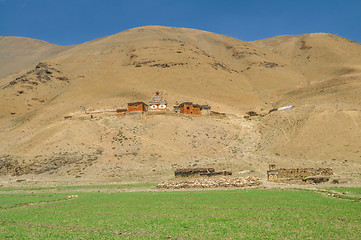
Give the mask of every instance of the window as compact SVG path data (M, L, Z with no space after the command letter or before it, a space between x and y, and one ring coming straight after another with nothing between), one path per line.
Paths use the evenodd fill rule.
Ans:
M191 109L189 108L191 107L187 106L187 110Z

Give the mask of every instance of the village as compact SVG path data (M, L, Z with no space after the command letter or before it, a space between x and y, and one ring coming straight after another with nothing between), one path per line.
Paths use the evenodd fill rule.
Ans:
M124 113L134 113L138 112L142 113L147 112L164 112L169 111L167 102L162 93L156 91L155 95L149 100L149 105L141 101L128 103L128 108L118 109L115 111L119 114ZM191 102L182 102L181 104L173 106L173 112L176 113L191 115L197 116L206 115L211 115L211 107L208 105L203 105L195 104Z
M169 109L168 103L164 96L160 91L156 91L156 92L149 101L148 104L144 101L130 102L127 105L127 107L121 108L103 109L99 110L89 109L82 107L82 112L89 114L107 113L112 112L119 114L146 114L144 113L160 114L171 113L188 115L195 116L225 116L225 113L220 113L215 111L211 111L211 106L207 105L202 105L187 101L182 102L179 104L174 105L172 110ZM69 119L72 116L66 116L65 119Z
M118 108L98 110L94 110L83 108L83 113L90 114L91 118L94 118L94 114L109 113L113 113L117 115L149 114L153 115L162 114L166 114L196 116L225 116L227 114L211 111L211 106L198 104L189 101L185 101L180 103L176 102L172 109L169 109L168 103L164 96L164 94L157 90L147 103L143 101L131 102L127 103L127 108ZM257 177L247 178L239 178L231 177L232 171L225 170L217 171L213 168L204 167L202 168L177 168L174 173L176 179L182 178L186 178L186 180L175 181L171 182L163 182L157 187L164 188L204 187L237 186L247 186L260 185L261 181ZM273 183L298 184L317 184L329 181L333 172L331 168L276 168L276 164L270 164L269 169L266 173L266 181ZM251 116L259 116L254 112L248 112L244 118L249 121ZM291 104L290 106L273 109L270 112L283 110L293 108ZM71 118L71 116L66 116L65 119ZM233 182L234 178L237 181Z

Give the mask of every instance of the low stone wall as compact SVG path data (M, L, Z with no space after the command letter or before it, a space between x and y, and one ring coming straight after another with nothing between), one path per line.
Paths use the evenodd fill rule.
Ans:
M218 172L202 173L201 172L200 176L210 176L225 175L232 175L232 172L228 171L220 171Z
M161 183L157 185L157 188L170 189L193 188L206 188L229 187L238 187L255 186L263 184L258 177L249 176L245 178L241 177L234 177L236 178L222 176L224 177L200 178L190 180L174 181L166 181Z
M181 169L176 169L175 173L175 177L189 177L200 176L200 174L214 173L215 171L215 169L213 168L183 168Z
M325 176L309 176L311 177L307 177L301 180L304 182L310 184L316 184L326 182L328 182L330 178Z
M330 168L299 168L291 169L279 168L278 171L278 178L303 178L303 177L319 175L326 176L333 175L333 170Z

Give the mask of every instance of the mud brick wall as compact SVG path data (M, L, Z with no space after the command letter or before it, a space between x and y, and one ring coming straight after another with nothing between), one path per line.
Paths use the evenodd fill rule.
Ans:
M333 170L330 168L299 168L289 169L281 168L279 169L278 170L278 174L279 178L301 178L309 176L321 175L326 176L333 175Z
M180 109L180 113L186 114L201 115L202 113L201 109L198 107L193 107L195 106L191 103L187 104L183 104Z
M146 111L146 107L144 103L137 102L139 103L132 103L128 104L128 112L141 112Z

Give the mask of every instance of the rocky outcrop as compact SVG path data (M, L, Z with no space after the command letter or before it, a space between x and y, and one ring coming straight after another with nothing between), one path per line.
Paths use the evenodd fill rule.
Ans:
M68 174L77 174L82 169L91 166L93 162L97 160L103 151L99 150L93 153L84 154L80 154L76 152L70 153L68 152L55 154L49 157L36 157L32 160L21 159L18 157L7 155L0 158L0 175L9 175L18 176L28 174L55 173L54 172L63 167L69 167Z
M70 81L61 71L55 68L51 65L46 63L38 63L33 70L27 72L27 73L17 77L7 85L3 88L7 88L16 85L21 85L22 88L27 90L35 88L40 85L43 84L47 84L47 83L52 81L54 82L58 81L61 83L69 83ZM24 94L24 91L22 91L22 92L18 94Z

